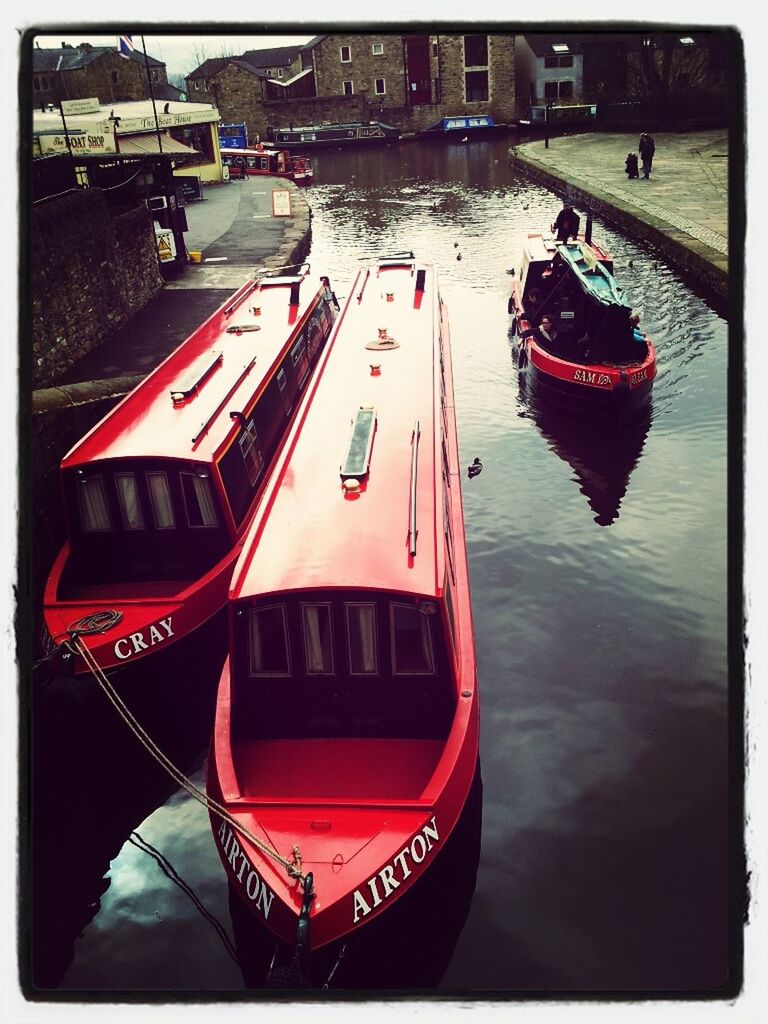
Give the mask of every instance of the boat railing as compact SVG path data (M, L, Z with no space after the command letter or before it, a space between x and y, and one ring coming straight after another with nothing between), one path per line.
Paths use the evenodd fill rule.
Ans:
M308 260L304 262L275 268L262 267L257 270L254 279L257 285L262 286L265 284L280 284L293 283L298 280L301 280L309 274L310 270L310 264ZM292 270L297 271L297 273L292 275L286 275L286 272Z
M417 536L418 532L416 519L417 515L417 488L418 454L420 435L420 422L416 420L413 428L411 462L409 509L409 520L408 535L409 545L408 550L411 557L415 557Z

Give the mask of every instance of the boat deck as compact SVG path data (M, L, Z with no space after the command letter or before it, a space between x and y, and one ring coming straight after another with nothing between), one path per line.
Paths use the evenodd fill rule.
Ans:
M240 741L234 745L233 753L241 796L269 800L294 799L300 793L302 802L362 800L368 803L384 800L416 800L421 797L436 767L445 745L442 740L382 739L302 739Z

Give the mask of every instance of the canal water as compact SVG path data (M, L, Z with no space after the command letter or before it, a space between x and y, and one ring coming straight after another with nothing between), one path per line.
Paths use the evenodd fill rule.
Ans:
M509 168L509 137L491 141L402 145L369 152L319 152L312 189L312 271L328 274L343 296L361 257L407 249L437 264L451 325L461 463L482 459L482 473L462 482L481 698L481 786L440 876L388 938L327 965L331 989L430 990L473 996L582 993L645 994L713 992L729 983L728 774L726 320L648 246L626 239L597 219L594 232L614 253L616 275L658 349L658 372L648 416L637 423L586 422L542 403L518 375L507 310L511 268L518 266L524 232L552 223L560 198ZM165 999L196 992L213 999L248 998L262 981L271 950L232 904L204 809L165 780L102 699L85 691L56 693L39 715L36 749L45 751L35 791L39 836L32 954L35 984L64 994L154 993ZM201 783L221 649L212 640L209 657L170 682L170 698L145 692L130 697L163 746Z

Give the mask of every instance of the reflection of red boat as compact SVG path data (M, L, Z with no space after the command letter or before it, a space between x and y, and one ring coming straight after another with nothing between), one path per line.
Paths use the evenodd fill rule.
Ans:
M478 701L452 382L448 320L434 269L406 255L373 261L359 272L251 529L230 592L230 654L220 681L207 791L231 813L238 828L212 814L213 833L232 885L258 919L291 945L308 922L307 948L318 948L368 923L398 901L437 859L460 815L472 783L478 751ZM287 873L293 849L300 855L303 883Z
M613 276L613 260L605 250L591 241L591 225L588 221L586 236L565 244L539 232L528 232L520 274L514 276L509 306L519 343L519 368L553 392L567 399L585 400L603 408L619 407L649 394L656 371L656 355L652 343L640 331L632 317L632 312Z
M335 318L334 299L327 278L311 288L307 266L248 282L76 445L61 462L61 473L69 536L51 571L45 591L44 612L48 631L59 644L78 631L102 669L124 666L161 652L197 629L225 605L231 574L269 473ZM73 669L87 671L79 655Z
M230 178L238 177L259 176L285 177L299 184L311 184L314 173L309 157L263 146L253 148L233 148L221 147L222 161L229 170Z

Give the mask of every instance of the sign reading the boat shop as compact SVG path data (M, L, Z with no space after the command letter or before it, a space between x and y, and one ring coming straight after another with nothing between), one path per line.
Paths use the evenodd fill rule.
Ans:
M66 153L71 150L74 155L88 156L116 152L114 134L103 132L100 125L96 131L86 131L77 130L59 134L39 135L40 153Z
M292 217L290 191L286 189L272 189L272 209L274 217Z

